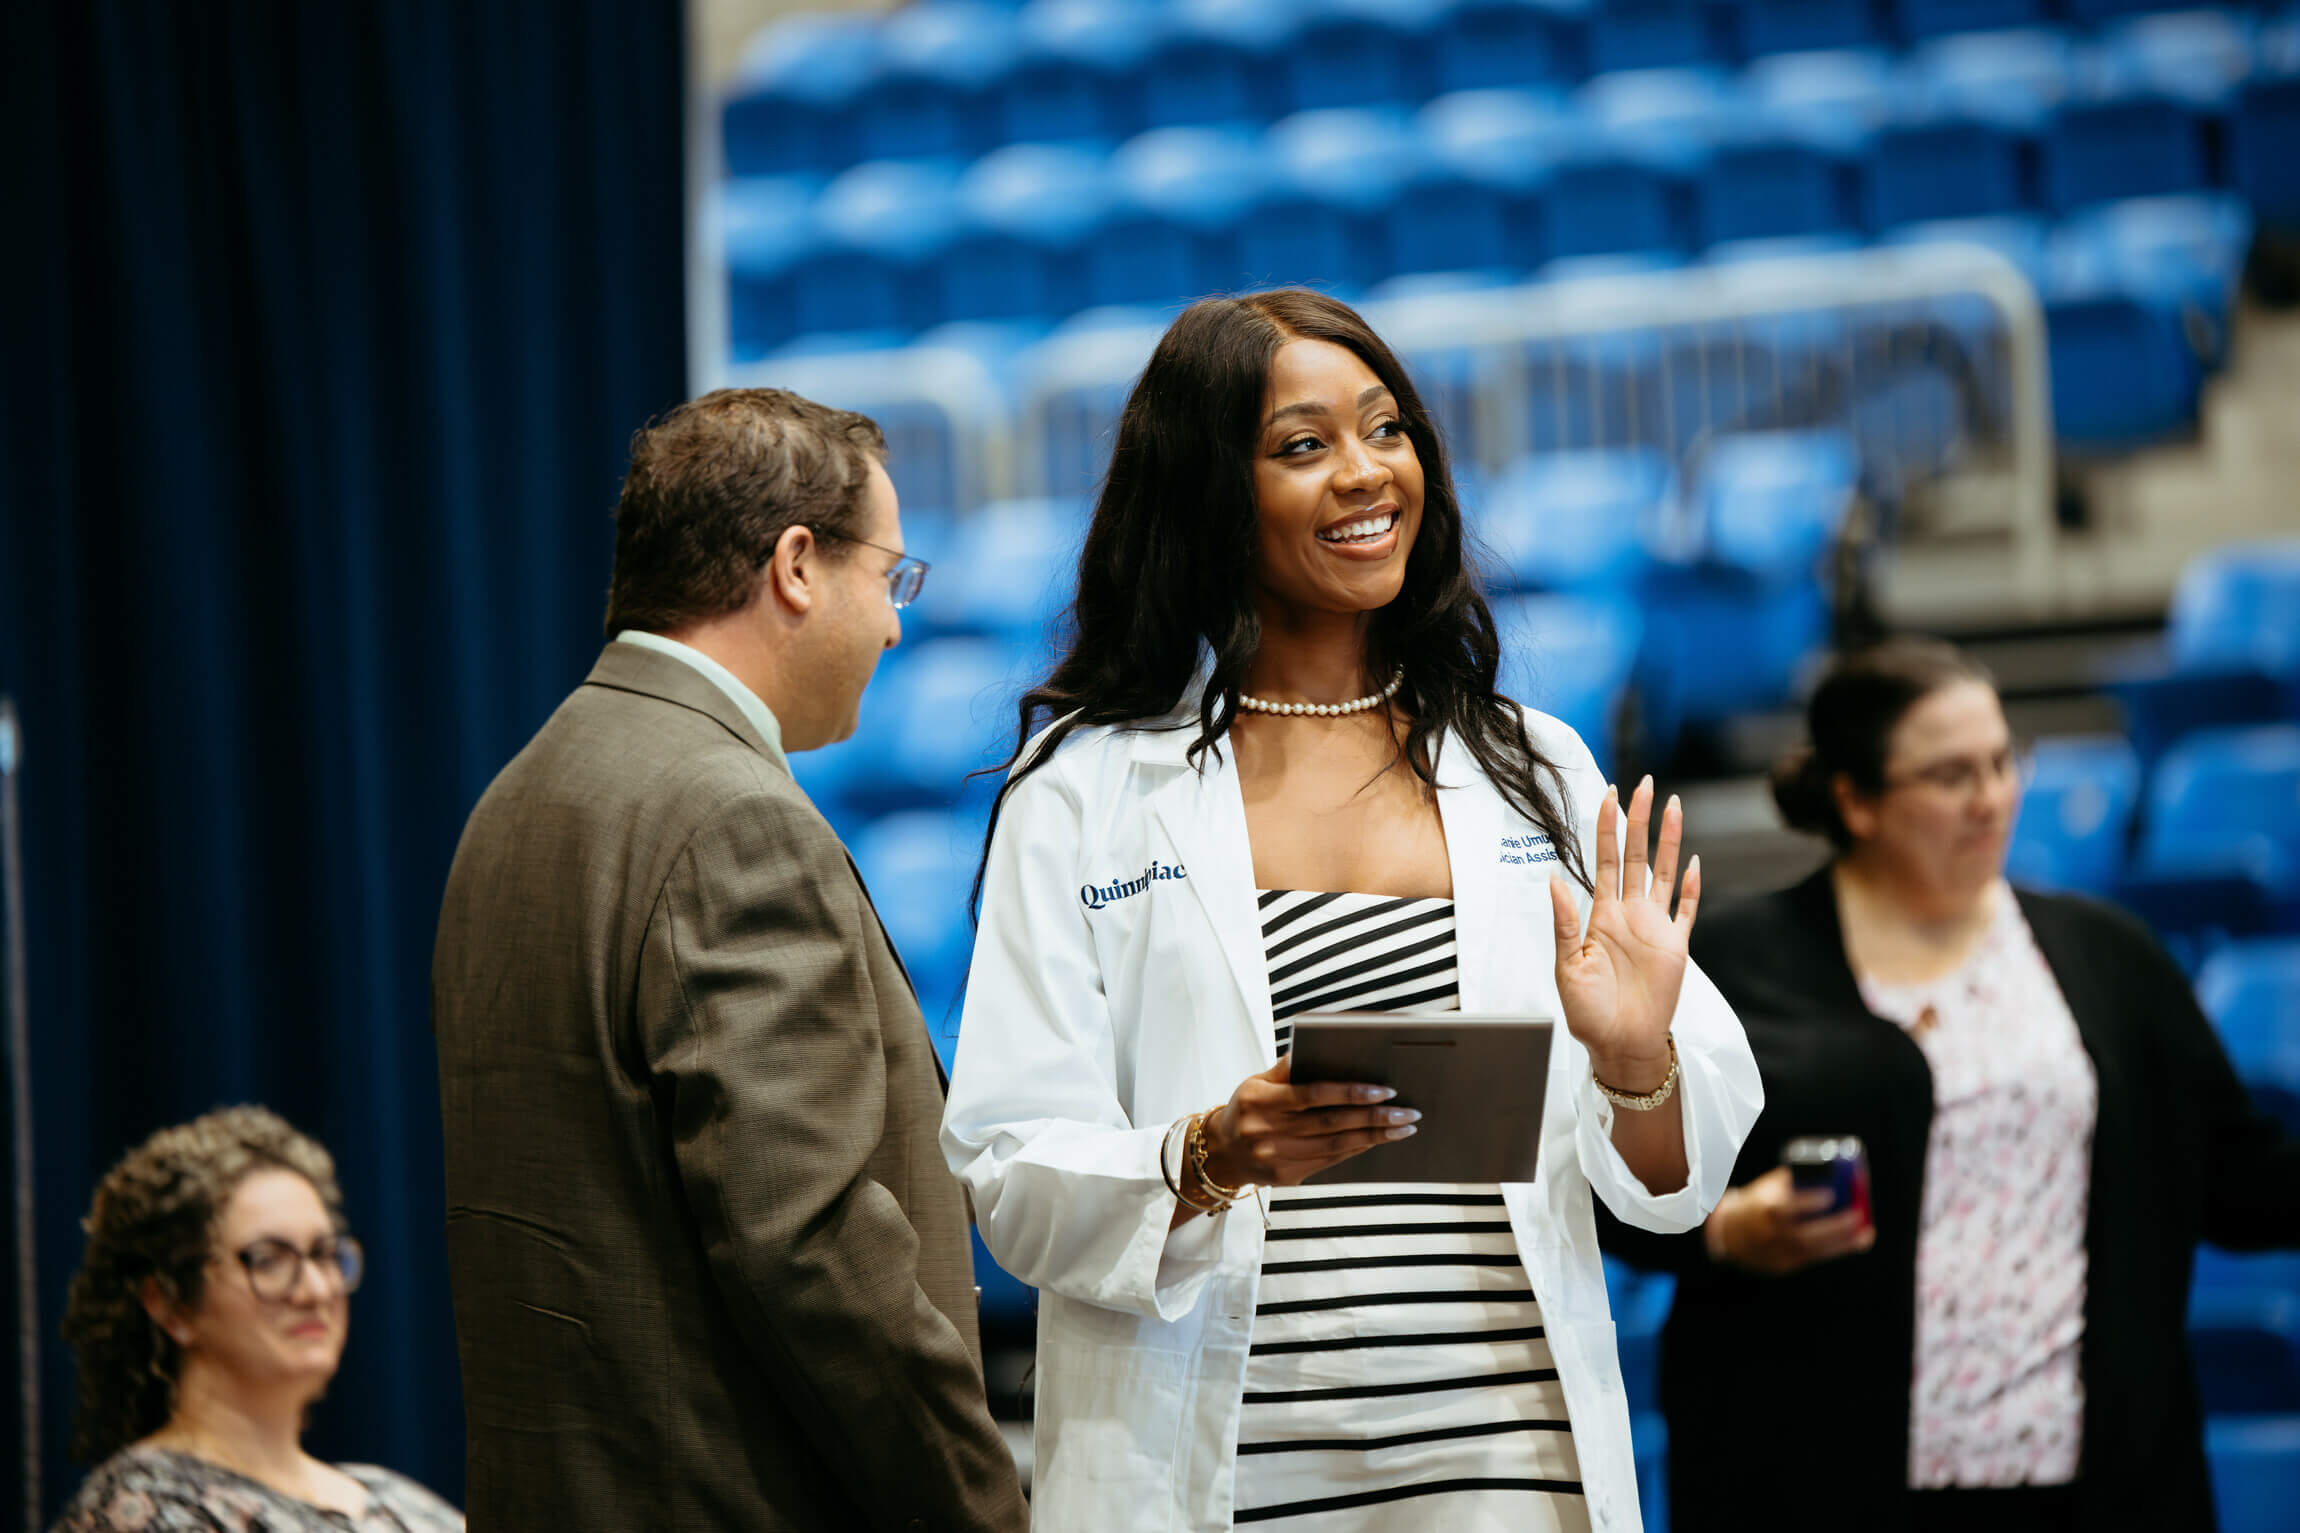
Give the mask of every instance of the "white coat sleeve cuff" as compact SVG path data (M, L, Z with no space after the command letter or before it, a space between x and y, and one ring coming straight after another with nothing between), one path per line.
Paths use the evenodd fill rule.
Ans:
M1581 1162L1596 1193L1623 1222L1660 1233L1674 1233L1697 1226L1708 1212L1701 1202L1701 1142L1689 1097L1690 1081L1681 1061L1679 1083L1671 1101L1654 1111L1678 1111L1683 1127L1688 1169L1685 1186L1664 1195L1651 1192L1628 1166L1610 1137L1617 1108L1586 1075L1577 1090L1577 1136Z
M1171 1126L1135 1131L1136 1147L1144 1156L1147 1179L1146 1196L1114 1279L1114 1288L1103 1300L1170 1322L1188 1315L1219 1266L1226 1215L1210 1219L1194 1215L1177 1228L1171 1224L1176 1204L1157 1159Z

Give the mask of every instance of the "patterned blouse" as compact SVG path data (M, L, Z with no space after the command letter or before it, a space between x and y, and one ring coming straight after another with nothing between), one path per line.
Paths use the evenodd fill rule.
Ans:
M334 1466L366 1488L369 1498L365 1511L356 1518L300 1501L247 1477L194 1456L166 1449L132 1446L111 1456L91 1472L52 1533L462 1533L464 1515L415 1482L376 1465L346 1464Z
M1911 1031L1932 1069L1935 1104L1924 1172L1916 1271L1916 1333L1908 1471L1912 1488L2059 1485L2074 1479L2080 1455L2084 1391L2079 1366L2087 1278L2086 1223L2098 1082L2072 1016L2010 889L1999 885L1991 923L1965 964L1947 976L1918 985L1860 984L1869 1009Z

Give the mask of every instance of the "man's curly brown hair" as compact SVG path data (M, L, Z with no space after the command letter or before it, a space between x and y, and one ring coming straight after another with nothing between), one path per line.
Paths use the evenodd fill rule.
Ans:
M344 1228L342 1198L329 1152L266 1108L236 1105L159 1131L121 1159L99 1183L83 1226L89 1236L83 1262L71 1283L62 1334L75 1350L79 1398L73 1453L91 1464L157 1431L170 1417L180 1357L175 1342L148 1317L141 1296L148 1279L185 1308L199 1305L218 1216L240 1183L257 1171L278 1167L299 1174L314 1187L339 1231Z

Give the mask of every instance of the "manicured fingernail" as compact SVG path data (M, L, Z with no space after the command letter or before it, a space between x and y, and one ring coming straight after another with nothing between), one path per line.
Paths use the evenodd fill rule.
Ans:
M1396 1094L1393 1088L1375 1086L1359 1087L1359 1099L1368 1102L1380 1102L1392 1099Z
M1640 791L1649 791L1653 785L1653 779L1651 774L1646 774L1642 779L1639 785Z
M1668 800L1666 806L1666 810L1671 811L1677 811L1681 808L1679 795L1673 793Z
M1391 1123L1417 1123L1421 1116L1417 1109L1390 1109L1384 1114L1385 1120Z
M1417 1131L1417 1127L1410 1125L1391 1128L1386 1131L1386 1137L1391 1140L1401 1140L1413 1136Z

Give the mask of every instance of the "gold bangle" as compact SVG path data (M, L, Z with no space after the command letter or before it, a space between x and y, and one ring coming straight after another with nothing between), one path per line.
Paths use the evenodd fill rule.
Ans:
M1223 1189L1206 1175L1204 1169L1206 1152L1203 1122L1205 1113L1192 1114L1185 1140L1185 1149L1202 1190L1215 1200L1210 1204L1201 1204L1186 1197L1184 1201L1210 1218L1226 1211L1236 1200L1236 1195Z
M1178 1203L1194 1212L1211 1216L1222 1211L1223 1205L1206 1203L1194 1198L1165 1168L1163 1143L1161 1153L1161 1172ZM1184 1129L1184 1141L1178 1160L1184 1164L1183 1181L1187 1180L1187 1162L1190 1155L1190 1135L1196 1128L1196 1115L1187 1115L1168 1127L1167 1139L1169 1143L1175 1128Z
M1667 1039L1670 1059L1669 1069L1663 1083L1653 1091L1643 1094L1624 1093L1598 1080L1592 1071L1591 1080L1597 1090L1618 1107L1632 1111L1651 1111L1663 1105L1674 1093L1679 1077L1679 1061L1674 1039Z
M1245 1195L1246 1184L1226 1188L1211 1178L1206 1169L1207 1137L1205 1130L1206 1121L1217 1108L1195 1114L1193 1133L1188 1143L1192 1148L1194 1169L1203 1188L1226 1204L1235 1202Z

